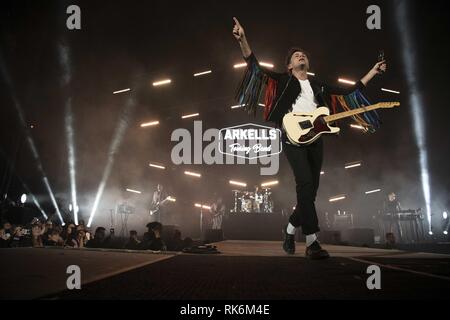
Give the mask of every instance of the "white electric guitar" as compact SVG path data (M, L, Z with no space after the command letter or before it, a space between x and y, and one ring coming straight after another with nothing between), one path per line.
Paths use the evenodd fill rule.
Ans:
M340 128L331 126L330 123L337 121L337 120L374 110L384 108L393 108L401 105L399 102L383 102L373 105L331 115L329 109L325 107L319 107L312 113L304 113L292 112L285 115L283 119L283 127L290 142L296 145L307 145L312 143L324 134L336 134L340 132Z

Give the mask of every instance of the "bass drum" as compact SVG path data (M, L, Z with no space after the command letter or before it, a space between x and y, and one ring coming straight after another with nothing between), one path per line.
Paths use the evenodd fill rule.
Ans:
M253 203L252 199L242 199L241 202L241 212L246 213L251 213L253 210Z

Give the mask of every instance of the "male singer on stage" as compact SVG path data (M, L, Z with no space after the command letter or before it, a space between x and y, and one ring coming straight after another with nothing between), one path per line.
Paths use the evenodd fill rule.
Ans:
M300 48L294 48L289 51L285 64L286 72L282 73L276 73L260 66L256 57L249 46L244 29L235 17L234 19L233 35L239 43L243 56L247 63L247 69L238 93L239 104L244 106L248 112L256 113L260 97L265 97L265 120L275 123L281 129L283 116L292 111L310 113L320 106L330 106L335 110L336 100L342 98L346 95L356 94L355 102L364 98L360 92L374 76L385 71L386 67L385 61L380 61L359 81L353 86L346 89L337 88L308 77L310 57L306 51ZM289 224L285 227L283 248L287 254L295 254L295 237L296 229L300 227L306 236L306 257L313 259L325 259L329 257L328 252L321 247L316 235L320 230L315 205L315 200L318 188L323 157L323 143L321 138L312 144L299 147L289 143L283 133L283 150L293 171L296 183L297 205L289 220Z

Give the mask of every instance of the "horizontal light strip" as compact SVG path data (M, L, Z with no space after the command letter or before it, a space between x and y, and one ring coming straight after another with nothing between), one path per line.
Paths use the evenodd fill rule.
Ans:
M112 92L114 93L112 94L117 94L130 91L132 90L129 88L125 89Z
M196 114L191 114L182 116L181 118L184 119L195 117L199 116L199 113L194 113Z
M196 77L212 73L212 71L210 70L202 72L198 73L196 73L195 72L194 77Z
M381 88L381 91L392 93L396 94L400 94L400 92L398 91L391 90L389 89Z
M315 76L315 73L307 72L307 74L311 76Z
M321 171L320 174L323 175L326 173L323 171Z
M159 124L159 121L154 121L152 122L144 123L139 126L144 127L145 127L157 125Z
M176 198L174 198L170 196L167 198L167 200L172 202L176 202Z
M363 126L359 125L351 124L350 127L353 128L362 130L366 130L365 129Z
M245 107L245 104L241 105L237 105L231 106L231 109L236 109L240 108Z
M266 182L261 184L261 187L271 186L274 185L276 185L280 182L278 181L269 181L271 182Z
M342 196L336 196L329 199L329 202L334 202L346 199L346 196L344 195L340 195Z
M206 209L209 210L212 208L210 206L198 204L196 202L195 207Z
M183 172L187 175L198 177L201 177L201 174L187 171Z
M160 165L150 163L149 166L152 167L160 169L163 169L164 171L165 167Z
M274 68L274 65L270 63L262 62L259 63L260 65L261 66L269 68Z
M171 80L169 79L164 80L158 81L153 83L153 86L162 86L160 85L170 84L171 82Z
M127 188L126 191L133 193L141 194L141 191L130 189Z
M376 193L381 191L381 189L374 189L376 190L367 191L365 192L366 196L368 194Z
M360 162L356 163L350 163L346 165L345 164L345 169L349 169L357 167L359 167L363 164Z
M242 68L247 66L247 63L238 63L240 64L236 64L232 67L236 69L238 68Z
M349 80L341 78L339 78L338 81L342 83L353 85L357 84L356 83L356 82Z
M235 185L243 187L246 187L247 185L246 183L242 182L234 181L230 180L229 182L231 185Z

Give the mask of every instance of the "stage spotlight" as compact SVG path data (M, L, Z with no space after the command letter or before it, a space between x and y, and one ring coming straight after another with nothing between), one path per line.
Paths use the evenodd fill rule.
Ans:
M263 183L262 182L261 187L264 187L276 185L280 182L278 181L271 181Z
M194 113L196 114L191 114L185 115L180 118L184 119L191 118L199 116L199 113Z
M39 155L35 144L30 132L29 131L30 129L26 119L24 111L21 105L14 92L15 92L11 78L4 62L1 54L0 57L0 73L3 77L6 83L6 86L11 94L11 98L14 106L17 112L20 123L24 131L24 134L38 170L42 178L59 218L64 226L64 222L60 214L58 205L54 199L54 195L47 178ZM33 196L33 201L40 210L45 217L46 217L44 212L35 198Z
M72 212L73 208L72 204L69 204L69 212Z
M396 2L396 20L400 38L399 46L402 50L405 74L408 87L410 104L411 104L411 114L413 121L416 145L418 150L423 196L425 201L427 218L430 232L431 232L431 193L430 180L428 168L428 156L426 130L426 107L423 102L422 95L423 83L419 82L417 68L419 58L416 55L418 49L416 45L417 41L412 36L416 33L411 27L408 15L411 11L408 7L411 1L401 0Z
M149 166L155 168L165 170L165 167L164 166L150 163Z
M260 65L261 66L269 68L274 68L274 65L270 63L262 62L259 63Z
M143 192L136 190L127 188L126 191L132 193L140 194Z
M246 187L247 185L246 183L242 182L234 181L230 180L229 183L232 185L240 186L242 187Z
M201 174L188 171L185 171L184 174L187 175L196 177L200 178L201 176Z
M120 119L115 130L114 135L111 141L107 155L108 156L106 164L104 168L102 178L101 178L97 192L88 222L87 227L91 227L94 218L96 213L102 196L107 182L111 173L116 156L119 150L134 110L136 105L134 98L131 96L127 100L126 104L119 119Z
M427 233L430 235L433 235L433 232L431 230Z
M154 126L159 124L159 121L154 121L152 122L144 123L139 126L141 127L145 127Z
M72 99L70 98L66 101L65 112L65 125L67 148L68 156L69 178L71 190L71 198L74 208L77 204L77 199L76 176L76 158L75 154L74 129L73 122L72 103ZM76 211L74 211L74 220L75 224L78 224L78 216Z
M117 90L119 91L114 91L113 94L118 94L131 91L131 88L126 88L128 89Z
M444 235L448 235L448 231L446 229L443 233Z
M26 203L27 199L27 195L26 194L22 194L20 200L21 203L24 204Z
M377 193L381 191L381 189L374 189L376 190L366 191L365 194L367 195L368 194Z
M340 78L339 77L338 81L345 84L354 85L356 84L356 82L351 80Z
M448 214L445 210L442 215L444 220L446 220L448 218Z
M45 219L48 219L48 216L47 216L42 208L36 198L32 193L31 195L33 202L41 213Z
M351 124L350 127L353 128L361 130L365 130L365 128L363 126L359 125Z
M197 73L194 74L194 77L196 77L212 73L212 71L210 70L206 71Z
M240 64L236 64L232 67L236 69L246 67L247 65L247 63L238 63Z
M156 81L158 82L153 82L153 86L156 86L154 87L159 86L169 84L172 82L170 79L165 79L167 80Z
M360 162L355 162L353 163L349 163L345 165L345 169L349 169L359 167L363 164Z
M75 135L73 121L74 123L72 108L72 99L70 96L66 98L64 114L66 139L68 160L69 178L71 193L72 203L75 207L77 204L76 177L76 162L75 141L74 139ZM58 47L58 55L60 66L62 70L62 75L60 84L62 89L66 89L70 83L72 78L71 55L70 47L61 42ZM74 220L75 224L78 224L78 216L76 210L74 213Z
M196 203L194 206L198 208L200 208L209 210L212 208L209 206Z
M336 196L329 199L329 202L334 202L346 199L346 196L344 195L338 195L340 196Z
M400 94L400 92L398 91L391 90L389 89L381 88L381 91L392 93L396 94Z
M321 170L320 175L325 175L325 173L326 172L322 171Z

